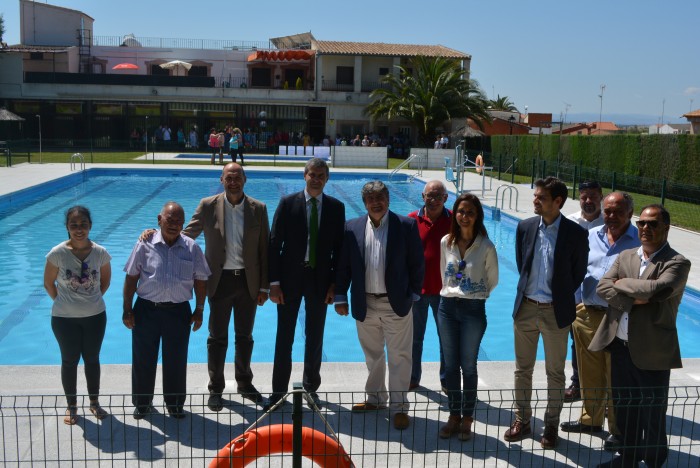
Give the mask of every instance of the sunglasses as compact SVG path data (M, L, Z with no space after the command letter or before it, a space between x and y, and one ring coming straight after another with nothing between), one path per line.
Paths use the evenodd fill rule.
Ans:
M87 280L89 277L89 266L87 262L82 262L81 267L81 280Z
M456 280L460 280L464 277L463 270L464 270L466 266L466 262L465 260L461 260L458 265L458 270L456 274L455 275Z
M643 228L647 226L651 229L656 229L659 225L659 221L657 220L640 220L636 222L637 227L639 228Z

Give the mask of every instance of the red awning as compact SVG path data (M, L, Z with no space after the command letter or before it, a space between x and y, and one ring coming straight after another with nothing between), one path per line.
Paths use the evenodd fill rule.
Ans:
M314 55L314 51L304 50L288 50L284 51L257 51L250 54L247 59L248 62L259 61L273 62L280 61L308 60Z

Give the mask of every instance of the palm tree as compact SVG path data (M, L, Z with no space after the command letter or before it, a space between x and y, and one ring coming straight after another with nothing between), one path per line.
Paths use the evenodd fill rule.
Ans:
M487 112L488 102L477 81L462 77L465 73L458 61L445 58L430 58L422 56L417 56L411 61L414 68L413 74L408 67L398 66L399 74L388 74L380 80L386 86L374 90L370 95L371 103L365 108L365 113L376 119L383 118L408 120L418 128L418 141L423 143L426 147L431 147L436 127L446 121L453 119L465 119L470 118L482 129L482 122L491 120Z
M496 100L489 100L489 105L492 110L504 111L511 112L518 112L518 110L514 104L507 96L502 97L498 94Z

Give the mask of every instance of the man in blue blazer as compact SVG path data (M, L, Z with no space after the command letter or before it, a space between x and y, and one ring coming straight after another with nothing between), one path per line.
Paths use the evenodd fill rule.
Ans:
M558 429L564 394L565 378L564 370L570 326L576 318L575 305L575 293L586 273L589 247L587 230L560 214L567 196L567 187L561 180L551 177L535 181L534 210L538 216L521 221L518 225L516 233L516 262L520 275L514 307L514 340L516 360L515 381L515 420L503 436L506 441L519 441L530 433L532 378L540 334L544 344L548 394L548 402L544 417L545 429L540 443L544 449L556 448L558 441Z
M367 401L353 406L352 411L373 411L386 408L386 403L390 401L394 427L400 430L406 429L409 425L407 392L409 388L412 365L413 320L411 313L413 302L420 299L425 267L421 240L415 220L389 212L389 189L380 181L371 181L362 187L362 198L368 214L351 220L346 224L342 252L336 275L335 311L344 317L349 312L347 292L351 287L351 302L352 315L356 320L359 341L364 352L369 373L365 387ZM389 378L388 394L385 380L387 354Z
M275 213L270 234L269 257L270 300L277 304L278 316L270 405L275 404L287 391L292 369L292 349L298 313L303 297L305 305L305 344L303 385L318 406L320 401L316 393L321 383L320 373L324 332L327 306L333 302L336 267L341 249L345 219L345 208L344 203L322 192L329 177L329 168L324 160L312 157L304 167L305 190L282 198ZM314 219L317 229L310 229Z

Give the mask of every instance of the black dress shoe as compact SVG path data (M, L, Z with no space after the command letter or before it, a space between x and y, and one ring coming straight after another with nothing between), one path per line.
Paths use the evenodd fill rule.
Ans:
M595 433L602 432L603 429L602 426L594 426L583 424L577 421L571 421L569 422L563 422L560 426L562 431L566 432L583 433Z
M263 398L259 391L251 384L247 386L238 387L238 393L245 399L250 400L255 403L261 403L263 400Z
M605 439L603 447L605 451L616 452L620 449L622 445L622 441L618 435L611 434Z
M267 412L281 400L283 396L283 394L276 393L272 393L268 399L267 403L263 406L263 411Z
M321 401L317 393L315 392L309 392L309 399L310 397L311 401L307 401L308 408L314 410L314 406L320 410L323 406Z
M134 419L139 420L143 419L144 418L154 412L155 410L152 405L149 405L145 407L136 407L134 410L133 415Z
M210 394L207 404L208 408L212 411L218 412L222 410L224 405L223 404L223 399L221 394Z
M185 415L184 410L182 406L177 406L173 407L168 407L168 412L170 416L176 419L181 419L185 418Z
M564 403L570 403L581 400L581 395L579 387L572 384L564 391Z
M624 458L621 456L615 456L612 460L597 465L597 468L630 468L639 466L638 462Z

